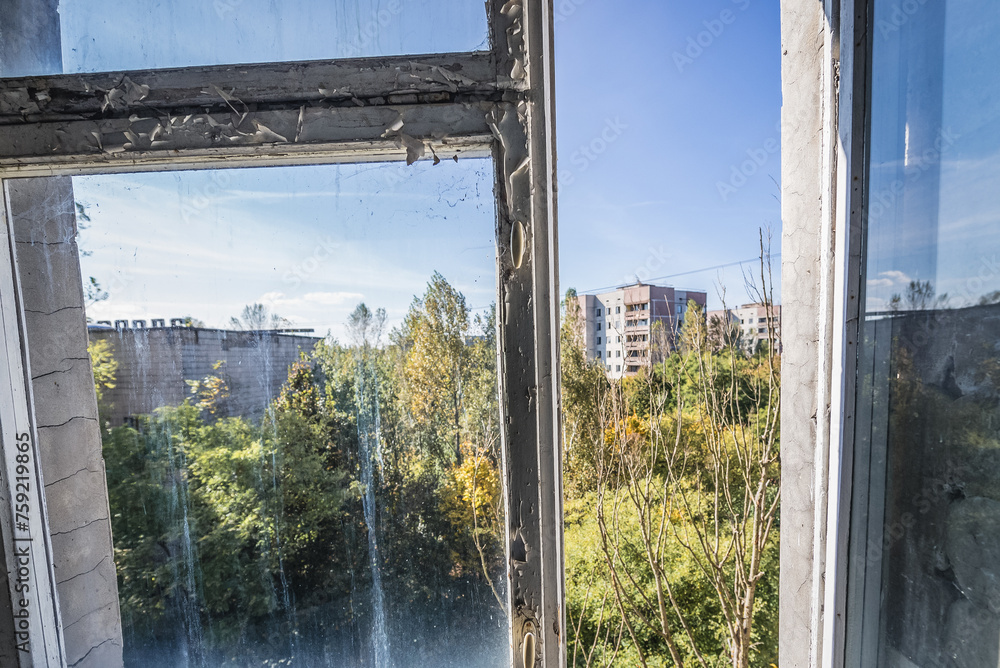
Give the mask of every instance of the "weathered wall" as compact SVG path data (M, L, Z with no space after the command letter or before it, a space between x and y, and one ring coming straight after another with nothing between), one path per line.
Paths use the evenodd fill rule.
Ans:
M10 181L10 195L24 303L38 438L59 599L69 666L111 668L122 665L121 632L109 513L83 311L83 296L75 237L74 199L70 179ZM0 75L10 77L61 72L61 44L57 0L8 0L0 13Z
M38 439L60 609L66 644L67 664L78 667L111 668L122 665L122 644L116 576L111 539L111 527L95 395L87 343L83 293L77 246L72 184L69 178L10 180L10 198L23 298Z
M197 328L159 328L120 330L91 329L89 338L109 340L118 366L115 387L105 391L101 415L113 426L120 426L131 416L150 413L160 406L178 405L192 396L187 380L196 381L210 375L217 375L226 381L230 395L219 407L219 417L262 415L287 378L289 366L299 360L300 353L311 351L319 339L313 337L264 334ZM225 362L217 371L212 368L219 361Z
M829 371L823 362L830 359L829 339L831 312L823 297L832 282L824 261L833 253L833 240L825 223L824 201L831 185L831 176L824 159L825 112L824 73L830 66L825 48L829 28L822 3L814 0L782 1L782 273L783 329L781 446L782 484L780 583L780 665L804 668L819 665L823 566L817 560L824 537L826 489L816 481L824 479L825 437L828 431L829 400L821 388L829 387Z

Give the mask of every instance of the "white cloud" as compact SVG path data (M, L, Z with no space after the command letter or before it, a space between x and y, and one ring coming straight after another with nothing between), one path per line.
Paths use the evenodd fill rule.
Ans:
M913 279L903 272L895 270L886 271L880 272L879 276L898 284L909 284Z
M300 297L289 297L281 292L267 292L260 297L260 302L274 308L296 308L322 306L341 306L347 304L352 304L363 299L364 295L360 293L350 292L318 292L308 293Z
M898 285L908 285L913 280L906 273L896 270L882 271L878 274L879 278L875 278L867 280L867 285L871 288L892 288Z

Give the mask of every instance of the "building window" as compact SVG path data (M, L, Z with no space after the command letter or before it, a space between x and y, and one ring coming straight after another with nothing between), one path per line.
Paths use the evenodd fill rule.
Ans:
M599 345L602 343L602 337L597 337L596 340L596 344Z
M596 310L596 317L601 317L602 313L602 309L598 308Z
M945 0L921 5L898 30L869 30L870 63L865 164L867 213L862 220L859 326L847 334L858 342L856 363L857 391L852 446L854 483L848 532L845 665L992 666L998 663L1000 583L1000 460L997 456L997 405L1000 400L1000 375L986 382L984 368L1000 369L996 323L1000 317L1000 271L995 270L1000 244L1000 193L995 176L1000 168L1000 69L983 64L1000 62L1000 8L994 0ZM892 0L874 0L871 26L899 26L898 5Z
M602 323L598 322L596 325L596 331L601 331L602 329Z
M615 356L619 358L621 357L621 350L615 350L616 354Z
M601 359L602 358L602 354L601 351L597 351L596 356L597 359Z
M615 371L618 372L622 371L621 370L621 366L620 365L616 365L615 367Z
M478 584L479 576L454 577L445 560L424 569L436 601L432 619L407 619L412 599L403 590L392 592L387 569L384 601L380 584L382 563L372 556L370 571L349 580L350 601L356 595L365 611L359 621L340 626L339 619L311 614L310 629L328 628L337 646L364 653L343 660L388 665L401 661L404 645L414 641L413 629L435 628L440 635L415 639L432 654L421 659L428 664L452 658L465 646L462 634L475 633L477 642L492 648L486 662L505 664L510 656L522 656L526 645L537 648L538 666L557 668L565 642L565 618L563 616L561 487L558 454L558 361L550 333L560 330L556 310L550 301L557 283L556 268L547 254L555 241L555 220L547 212L554 210L553 184L541 175L554 172L554 120L548 117L553 92L548 74L552 54L551 35L544 27L553 23L551 3L514 2L500 11L503 2L491 1L488 13L481 3L466 4L475 23L489 29L470 42L464 37L460 41L482 45L480 51L383 56L344 62L313 60L293 64L240 64L238 67L189 62L186 51L150 46L139 53L160 54L170 50L193 68L175 67L176 62L116 62L101 69L88 60L86 71L116 71L113 81L104 74L39 72L38 60L58 64L61 53L71 53L76 42L61 43L58 2L4 3L4 12L24 13L13 25L29 25L47 39L26 40L27 48L5 47L0 76L4 77L3 109L0 109L0 222L8 239L0 244L0 263L7 269L0 273L0 310L8 334L2 365L20 389L7 382L0 405L14 408L14 418L4 411L3 471L15 470L7 435L33 432L33 414L46 415L56 407L75 421L52 438L59 446L58 466L83 473L101 461L101 430L75 431L70 428L98 422L93 382L86 347L88 333L83 317L49 319L51 309L31 304L40 275L68 297L59 309L83 313L81 274L73 233L63 234L74 217L74 181L80 176L190 169L204 185L187 193L197 199L220 188L205 169L274 166L264 178L278 175L280 169L315 169L314 164L324 164L323 170L354 170L352 163L389 165L372 171L401 171L407 178L387 182L395 184L423 173L421 166L408 167L419 159L453 162L449 169L468 170L480 160L494 160L479 172L490 175L488 182L470 192L493 193L506 204L486 219L487 234L495 231L496 254L488 252L482 276L494 282L496 296L510 317L501 318L494 337L487 331L483 345L496 340L498 352L484 368L499 405L495 416L490 415L496 438L490 440L505 454L494 461L520 462L496 471L508 506L499 511L496 527L498 545L517 545L530 556L530 568L515 567L516 558L506 559L502 548L489 558L490 570ZM3 526L4 551L10 559L11 540L33 540L43 547L31 551L31 591L24 591L24 600L31 602L31 655L35 665L83 665L82 661L67 661L67 656L85 657L94 665L103 665L99 648L122 648L122 620L127 628L134 623L118 610L126 608L126 590L116 599L113 548L126 544L128 531L111 533L108 486L116 485L115 502L128 504L136 499L108 475L79 475L70 486L40 486L45 458L35 456L36 438L30 438L36 483L31 487L33 513L16 535L12 524ZM271 620L241 627L245 641L264 652L263 663L284 663L281 655L269 655L271 637L278 638L278 629L293 628L297 604L304 610L313 603L296 601L284 583L286 563L279 574L271 559L282 552L271 553L272 527L277 534L284 516L260 530L268 543L263 558L258 553L234 568L246 574L246 600L236 582L221 600L207 600L199 593L204 573L194 553L202 548L196 535L183 546L180 538L162 550L175 566L163 589L177 588L185 600L164 623L134 615L135 627L125 629L125 649L135 657L161 650L172 655L157 657L164 664L188 663L179 653L204 657L201 632L208 611L225 601L225 608L239 609L242 600L271 610ZM371 463L384 444L377 428L380 403L371 394L377 336L358 344L358 376L369 389L346 393L359 418L355 462ZM364 551L376 556L376 485L363 484L365 517L360 512L351 518L357 555ZM33 366L51 365L53 354L85 361L60 370L61 393L39 391ZM325 631L307 642L305 639L281 638L279 652L321 656L330 649L324 644ZM8 91L32 90L31 96L47 108L38 118L12 114ZM256 345L278 328L258 322L226 338L245 349L261 350ZM311 12L261 16L258 27L265 32L280 25L296 35L297 22L311 22ZM66 569L79 567L81 553L93 558L98 578L88 578L86 596L77 595L82 580L66 579ZM162 514L149 512L148 520L168 522L170 536L186 536L187 500L182 501L184 526L175 506ZM188 485L184 473L162 477L165 486L153 495L171 499L186 494L179 486ZM320 35L330 48L328 58L350 51L354 35ZM219 439L235 439L270 428L267 421L245 415L248 432L219 432ZM62 527L89 527L69 540L48 548L44 536ZM132 632L143 628L174 635L154 646L136 644ZM352 479L349 475L323 480L331 498L363 504L335 486ZM186 464L162 441L143 450L171 458L169 470ZM316 591L321 609L335 610L329 601L344 600L339 591ZM317 508L326 528L338 526L339 508ZM329 255L330 249L308 247L296 257L310 261ZM524 229L530 230L530 252L508 242ZM364 318L366 335L381 328L377 321L379 304ZM490 600L498 591L484 588L490 578L501 584L497 602L508 614L498 613ZM278 438L247 439L249 453L254 447L271 448ZM34 228L30 243L14 243L14 231ZM258 46L275 40L242 39L243 46L264 53ZM158 335L154 327L124 338L135 341ZM168 429L151 430L141 437L173 439ZM266 273L264 263L246 255L240 265L253 261L257 266L240 268ZM245 554L222 555L226 573ZM239 483L254 493L272 486L254 486L253 475ZM60 74L55 80L33 75L30 79L10 79L24 74ZM224 176L239 184L241 169L232 169ZM284 458L261 458L257 471ZM385 27L382 17L396 18L393 11L378 12L380 30ZM86 619L72 635L59 630ZM63 263L39 272L46 259ZM374 200L390 188L375 184ZM275 507L274 497L260 497L260 503ZM101 645L86 647L81 643L101 637ZM318 532L333 541L339 536L331 530ZM62 39L72 35L62 17ZM48 95L44 86L72 94ZM546 601L546 606L523 605L523 601ZM185 313L156 313L158 317L183 316ZM169 39L172 31L149 30ZM66 340L83 350L66 351ZM201 239L189 239L192 248L200 248ZM129 514L130 505L119 509L118 517ZM255 630L266 630L269 637L255 637ZM196 13L178 13L179 22ZM532 178L521 178L523 164ZM351 5L352 3L313 3L317 5ZM532 423L529 431L513 425ZM394 544L379 535L378 544ZM21 307L21 284L27 307ZM38 318L24 316L30 307ZM7 56L23 59L26 64L11 61ZM187 278L199 278L196 267ZM531 395L524 391L525 383L531 383ZM150 545L159 560L160 548ZM397 652L394 662L387 645ZM248 544L248 554L259 547ZM507 207L506 202L517 202L517 207Z

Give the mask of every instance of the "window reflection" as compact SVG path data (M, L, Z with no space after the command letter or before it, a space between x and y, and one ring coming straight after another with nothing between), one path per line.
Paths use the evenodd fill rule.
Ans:
M1000 484L1000 440L997 435L1000 399L1000 209L1000 61L1000 5L979 0L951 0L939 3L876 3L873 42L870 179L866 249L866 293L859 361L857 424L849 590L848 665L996 667L1000 645Z
M427 53L466 52L488 48L485 4L455 0L284 0L278 4L270 0L60 0L59 7L63 71L31 72L49 74L134 70L213 65L312 60ZM5 71L3 76L26 76L29 72Z
M74 178L91 353L99 402L127 666L498 666L506 664L509 645L503 543L505 522L500 484L495 325L495 251L491 161L464 161L458 164L372 165Z

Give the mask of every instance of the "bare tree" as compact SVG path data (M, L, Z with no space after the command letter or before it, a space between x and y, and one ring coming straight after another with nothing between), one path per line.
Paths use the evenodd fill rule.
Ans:
M255 303L244 307L239 317L232 317L229 322L232 328L239 331L259 331L286 327L291 323L286 319L271 312L265 304Z
M367 348L374 347L378 345L384 332L386 317L386 312L382 307L373 312L363 303L359 303L355 309L348 318L347 325L348 331L353 343L358 347Z
M751 658L758 586L766 574L762 566L766 549L774 545L779 504L779 364L768 255L761 238L761 287L756 297L768 312L768 348L751 358L732 348L720 352L713 350L705 321L696 310L686 316L676 360L671 366L626 382L612 381L601 403L601 423L606 436L596 460L599 496L596 510L605 564L622 624L636 649L641 666L649 665L640 641L651 633L663 641L676 667L691 661L706 668L715 663L714 652L701 641L691 608L680 601L671 560L679 548L709 588L720 611L729 662L735 668L748 668ZM650 402L645 415L639 415L631 399L639 382Z

